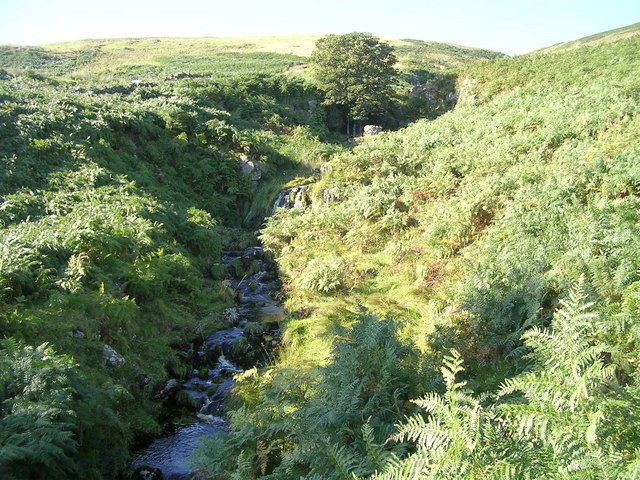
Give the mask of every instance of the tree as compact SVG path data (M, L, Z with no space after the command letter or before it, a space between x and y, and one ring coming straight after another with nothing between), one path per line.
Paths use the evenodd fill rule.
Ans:
M393 87L397 77L397 72L394 67L397 60L390 45L367 33L354 33L342 35L328 35L318 40L310 61L313 68L313 74L320 88L325 94L324 104L341 106L346 109L347 125L347 133L349 133L349 120L361 121L385 113L393 93Z

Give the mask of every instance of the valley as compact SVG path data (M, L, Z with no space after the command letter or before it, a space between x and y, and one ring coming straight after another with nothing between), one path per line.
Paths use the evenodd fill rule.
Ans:
M362 94L356 81L341 98L318 77L317 36L282 37L105 39L30 47L0 46L0 475L9 479L108 479L161 478L230 479L317 479L636 478L639 470L640 200L640 29L638 24L514 57L486 50L415 40L381 40L393 56L395 73L383 102ZM346 136L350 122L377 126L375 135ZM371 111L360 115L349 101Z

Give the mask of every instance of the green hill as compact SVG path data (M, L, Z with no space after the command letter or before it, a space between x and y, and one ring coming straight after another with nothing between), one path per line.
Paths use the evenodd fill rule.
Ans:
M635 36L640 34L640 22L627 26L592 35L575 40L552 45L552 46L537 50L531 53L554 53L572 50L578 48L586 46L594 46L619 40Z
M250 73L280 73L305 64L319 36L283 36L279 37L199 38L148 38L136 39L92 40L45 45L36 47L20 47L0 46L0 68L19 70L29 70L68 76L75 79L110 78L121 76L155 78L183 73L218 76L235 76ZM440 71L460 67L474 61L499 57L499 53L439 43L411 40L389 40L397 52L402 68L406 70L429 70Z
M0 46L0 478L123 478L131 451L161 433L163 391L186 376L205 335L233 324L225 313L238 294L224 280L221 252L255 245L257 228L263 245L279 263L286 309L282 340L268 365L239 374L229 409L230 433L204 445L196 458L199 478L299 479L382 478L468 479L485 478L636 478L640 467L639 309L640 297L640 36L612 39L592 45L512 58L482 50L411 40L393 41L405 79L385 126L408 125L370 138L344 139L340 109L322 104L322 93L301 73L316 37L94 40L37 47ZM280 190L303 185L310 188L310 207L278 211L265 221ZM192 419L194 404L177 394L173 411ZM258 184L241 167L259 167Z
M247 406L234 413L232 431L223 448L204 449L200 462L214 476L230 470L248 478L266 468L273 478L366 478L378 470L377 478L635 478L638 464L638 319L640 213L639 166L640 153L640 36L542 56L525 56L469 66L460 75L461 100L454 110L432 121L419 121L400 131L369 138L353 150L333 157L315 186L313 208L280 212L269 220L261 238L277 257L286 281L291 319L286 325L286 349L272 368L242 384L239 393Z

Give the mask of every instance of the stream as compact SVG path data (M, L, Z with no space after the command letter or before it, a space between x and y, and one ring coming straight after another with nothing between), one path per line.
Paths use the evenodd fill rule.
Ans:
M284 314L283 308L277 298L280 287L276 264L266 260L261 247L255 246L242 251L224 251L222 262L229 273L224 281L235 293L235 306L224 311L224 317L230 327L213 332L205 339L194 358L195 368L186 379L171 379L159 395L166 399L177 399L189 395L188 404L194 406L193 421L186 423L170 423L165 427L166 434L152 442L148 447L134 455L131 466L135 472L133 478L151 480L188 479L191 475L190 457L203 438L224 434L228 431L228 423L224 416L227 397L234 384L233 376L253 367L262 366L267 363L280 335L278 323Z

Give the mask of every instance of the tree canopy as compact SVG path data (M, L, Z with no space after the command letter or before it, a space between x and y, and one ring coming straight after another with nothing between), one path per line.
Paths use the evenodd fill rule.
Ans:
M314 76L319 86L325 93L325 104L342 106L346 108L348 118L355 120L364 120L384 112L393 93L393 86L398 75L394 67L397 60L389 44L368 33L355 32L343 35L328 35L318 40L314 51L310 57Z

